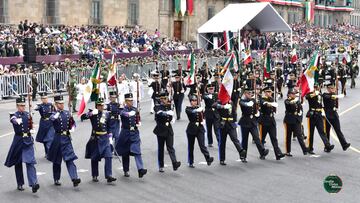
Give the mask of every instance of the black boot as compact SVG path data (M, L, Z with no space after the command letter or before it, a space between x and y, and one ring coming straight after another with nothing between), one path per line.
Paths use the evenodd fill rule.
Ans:
M343 147L343 151L345 151L349 148L351 144L349 143L345 144Z
M139 176L139 178L141 178L147 173L147 169L140 169L138 170Z
M107 177L106 178L108 183L110 183L116 181L117 179L111 176Z
M40 186L39 184L36 184L32 186L32 193L35 193L39 190Z
M55 180L54 183L55 186L61 186L61 182L60 184L59 180Z
M268 149L264 149L264 150L260 157L261 160L264 160L267 155L268 155L269 151Z
M17 188L17 190L22 191L26 190L25 189L24 190L23 185L18 185Z
M177 161L178 162L174 162L173 165L173 170L175 171L181 166L181 162Z
M214 158L213 157L209 157L209 159L208 157L206 161L208 166L212 165L211 164L214 160Z
M81 179L77 178L78 179L73 179L72 182L73 182L73 186L76 187L81 183Z
M97 176L93 176L92 181L95 182L99 182L98 177Z

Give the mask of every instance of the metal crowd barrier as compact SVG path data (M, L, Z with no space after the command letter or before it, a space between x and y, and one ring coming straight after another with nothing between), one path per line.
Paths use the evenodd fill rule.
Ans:
M0 75L0 100L8 98L18 97L20 95L27 95L29 86L31 88L32 84L31 75L23 74L17 75ZM66 91L68 80L68 72L64 71L56 71L52 72L41 72L37 73L37 83L38 81L37 91L38 93L42 92L46 92L50 94L54 92L62 92ZM148 63L143 65L135 64L131 64L127 66L119 65L117 68L117 75L125 74L128 79L132 78L133 73L138 73L142 79L146 79L150 76L150 72L157 68L155 63ZM198 59L196 62L200 68L202 66L203 62L207 62L209 66L209 69L213 69L219 61L223 62L224 58L210 58L206 59ZM184 71L187 67L187 60L175 61L176 60L166 62L168 66L168 71L178 70L178 62L182 65ZM83 71L78 71L75 75L77 83L80 83L81 78L90 78L92 70L81 70ZM158 69L161 70L162 67L159 65ZM30 93L32 91L30 88Z

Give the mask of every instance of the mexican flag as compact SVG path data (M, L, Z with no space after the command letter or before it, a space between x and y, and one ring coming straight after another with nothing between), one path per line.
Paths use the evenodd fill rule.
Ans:
M101 81L100 77L101 73L101 71L100 62L97 62L95 66L95 68L92 73L90 80L92 83L93 84L91 96L91 101L96 101L98 98L99 92L99 88Z
M290 57L291 57L290 61L293 65L294 64L297 62L298 58L297 53L295 47L290 53Z
M181 7L181 0L175 0L174 4L175 8L175 12L177 15L180 11Z
M305 6L305 18L306 22L311 23L313 22L314 18L314 13L315 3L313 2L304 2Z
M271 58L270 49L268 48L266 53L264 67L264 77L266 78L270 78L270 73L272 69L271 64Z
M112 59L109 69L107 81L109 86L115 86L116 84L116 69L114 55L112 55Z
M194 5L193 0L187 0L187 10L189 16L190 14L190 17L193 13Z
M188 63L188 70L190 71L188 76L185 79L185 83L186 85L190 85L194 84L195 80L195 55L192 53L190 53Z
M230 68L228 68L222 80L221 87L220 85L220 90L218 96L218 98L223 105L227 103L231 98L232 93L233 89L233 84L234 82L233 77L230 71Z
M231 51L233 48L233 43L234 45L233 38L233 33L229 31L225 31L224 30L223 35L225 50L227 52Z
M224 75L222 74L226 73L227 70L233 68L234 66L234 64L235 56L233 52L225 61L222 65L222 69L221 74Z
M180 3L180 11L182 16L185 16L185 14L187 10L187 0L181 0Z
M185 15L187 11L188 15L192 15L193 14L194 6L193 0L176 0L174 1L175 13L177 14L181 13L181 15L185 16Z
M248 50L244 52L243 51L242 56L244 60L244 65L246 65L252 62L251 52L252 51Z
M302 91L302 93L301 97L303 97L310 92L312 92L314 89L314 83L317 81L318 77L318 73L317 69L319 61L319 55L317 51L316 50L311 59L309 66L302 75L300 79L300 87Z
M84 112L86 108L86 106L89 100L92 93L92 91L93 85L92 80L88 80L88 83L86 84L85 91L83 93L81 101L79 106L79 110L77 114L79 116L81 116Z

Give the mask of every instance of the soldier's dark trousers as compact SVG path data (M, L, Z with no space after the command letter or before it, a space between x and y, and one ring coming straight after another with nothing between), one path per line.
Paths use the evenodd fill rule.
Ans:
M351 87L350 85L351 88L355 88L356 84L355 80L355 76L352 76L351 79Z
M247 151L248 147L248 141L249 133L251 133L253 140L254 141L256 145L260 155L262 155L265 149L263 145L261 144L259 136L258 128L256 127L250 127L252 128L245 127L241 127L242 139L242 148ZM247 157L247 153L246 152L245 158Z
M184 98L184 94L180 94L178 98L174 99L174 103L177 117L177 119L180 119L181 116L182 104Z
M341 94L347 95L346 94L346 79L341 79Z
M36 100L37 89L37 85L36 87L33 87L32 98L32 100Z
M34 165L35 164L32 164L26 163L27 174L28 182L30 187L36 184L37 184L37 180L36 169ZM18 186L20 186L24 185L24 180L23 169L22 162L20 163L15 165L15 173Z
M324 130L325 126L325 119L320 115L322 114L316 114L308 118L308 126L309 130L308 143L308 147L309 151L313 151L314 150L313 147L314 134L315 126L326 148L330 146L329 140L327 138Z
M205 145L205 138L204 133L200 133L196 134L187 134L188 144L188 162L189 164L193 164L194 162L194 157L193 153L194 149L195 139L197 139L200 149L204 156L207 161L210 156L209 153Z
M226 153L225 155L226 148L226 144L227 136L228 134L230 138L239 153L243 150L243 148L240 143L238 138L237 135L236 129L234 128L224 127L226 128L220 128L219 145L219 155L220 161L225 161Z
M291 136L293 135L297 138L303 152L306 152L307 150L304 140L303 135L302 137L302 132L301 123L291 124L284 123L285 131L285 149L286 153L290 153L291 151Z
M326 136L329 141L330 141L330 135L331 127L333 127L335 131L340 143L342 146L343 148L347 143L347 142L341 130L339 118L337 117L329 119L326 120Z
M66 165L69 175L71 179L71 180L76 179L78 178L76 166L73 161L66 161ZM60 180L61 174L61 164L59 164L53 163L53 176L54 180Z
M104 167L105 177L109 177L112 176L112 158L103 158L105 159L105 163ZM99 166L99 161L95 160L91 160L91 164L92 174L93 177L98 177L99 175L98 164Z
M215 134L217 142L219 142L219 136L220 130L218 125L219 125L215 119L210 118L206 118L206 129L208 142L209 146L211 144L212 146L213 142L213 128L215 133Z
M274 148L274 152L276 157L282 154L281 149L280 149L278 144L277 135L276 126L270 125L261 125L260 123L259 127L260 131L260 137L261 143L265 143L264 142L266 138L266 136L269 132L269 134L273 148Z
M158 166L161 168L165 167L164 166L164 146L166 142L166 144L167 150L169 154L170 158L172 162L173 163L177 162L176 156L175 154L175 150L173 146L174 144L174 140L173 136L168 136L164 137L160 136L157 136L158 146Z
M130 159L130 155L123 155L122 158L123 170L124 172L128 172L129 171ZM143 163L142 156L141 155L134 155L135 160L138 171L139 170L145 168L143 167Z

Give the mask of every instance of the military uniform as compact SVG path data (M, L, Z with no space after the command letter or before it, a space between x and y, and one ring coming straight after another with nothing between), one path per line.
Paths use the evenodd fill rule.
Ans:
M68 85L69 91L69 95L71 98L70 97L72 110L74 112L77 112L76 107L77 101L76 96L77 98L76 83L77 83L76 79L75 72L71 72L70 74L69 87Z
M326 119L326 135L328 140L330 140L330 133L331 127L333 127L335 131L341 145L344 151L349 147L350 147L350 143L347 142L341 130L340 125L339 116L337 112L338 108L338 99L342 97L341 96L334 93L324 93L322 94ZM334 84L329 84L328 87L333 85Z
M195 139L197 139L201 151L205 157L205 161L206 159L208 166L209 164L210 166L213 161L213 157L210 157L209 151L207 149L205 145L205 129L203 125L204 118L204 113L202 108L198 106L188 106L185 110L189 120L189 123L186 130L188 141L188 162L190 167L195 167L193 166L194 160L194 155L193 155ZM193 96L190 101L197 101L197 96Z
M172 86L174 93L173 92L173 97L176 113L177 117L177 120L179 120L181 116L182 104L184 97L184 92L186 91L186 87L182 81L180 80L181 81L176 81L172 82ZM178 74L175 75L176 79L177 78L181 76Z
M141 178L147 173L147 169L144 169L143 162L141 154L141 149L140 147L141 141L138 128L139 122L138 118L136 115L137 110L134 106L130 106L126 105L120 112L121 122L121 129L119 139L116 143L115 148L119 156L122 156L123 169L125 177L130 177L129 172L130 156L134 156L139 175L139 178ZM125 100L133 100L133 96L131 92L125 95Z
M357 64L357 61L354 61L350 68L350 72L351 82L350 88L355 88L356 84L355 82L355 78L356 78L359 72L359 68Z
M161 76L161 89L165 90L167 88L167 84L168 84L170 74L169 70L166 70L165 68L162 70L160 70Z
M160 82L155 80L156 81L154 81L148 86L152 88L153 92L151 98L153 99L154 105L158 104L159 102L158 100L161 89L161 85ZM158 73L154 74L154 77L157 78L158 78Z
M255 117L258 113L258 109L257 111L256 106L257 105L255 99L251 99L243 98L245 99L241 99L239 103L241 108L242 113L242 117L240 119L238 124L239 124L241 128L242 138L242 145L243 149L247 151L248 147L248 137L250 132L259 152L261 160L266 158L264 157L268 154L269 150L264 148L263 144L261 143L259 138L258 123L257 118ZM246 153L242 160L244 162L246 162ZM249 92L249 89L245 90Z
M238 105L237 105L239 100L241 89L241 87L239 79L237 77L236 79L234 78L233 86L233 90L231 96L231 100L233 104L235 104L232 109L233 111L232 113L234 117L234 120L237 120L237 110ZM237 74L239 73L234 73Z
M107 112L108 110L110 117L110 119L109 124L112 135L115 140L115 144L117 140L118 140L120 131L120 112L122 108L121 108L119 103L115 102L111 102L106 105ZM110 92L110 97L117 97L116 92Z
M284 101L285 105L285 116L283 122L284 122L285 132L285 147L286 155L288 156L292 156L291 153L291 138L292 134L297 138L300 145L302 149L304 155L306 155L308 150L305 145L303 136L302 135L302 121L303 111L301 102L297 99L293 99L289 97ZM289 89L289 93L294 94L297 92L293 89Z
M203 98L205 103L205 111L204 115L205 115L207 134L208 142L208 146L212 148L213 142L213 132L214 130L216 140L219 142L219 133L220 117L216 109L213 105L217 102L218 97L217 93L212 93L214 94L206 93ZM207 88L213 88L213 84L209 84Z
M22 162L26 164L27 171L27 175L29 186L32 187L32 192L35 194L40 187L38 183L35 166L36 162L35 158L33 137L32 137L30 132L33 128L32 117L28 112L24 111L18 111L13 114L10 114L10 121L13 126L15 134L10 148L5 161L5 166L10 167L15 166L15 173L18 187L17 185L18 190L23 191L24 179L23 173ZM25 106L25 98L21 97L16 100L17 105L21 105Z
M323 114L322 101L322 97L320 93L316 91L309 93L305 96L308 101L309 105L309 111L308 111L306 116L308 119L308 134L309 132L308 141L309 154L314 154L313 149L313 139L315 127L316 127L321 138L325 146L324 150L329 153L334 147L334 145L330 145L330 143L326 136L325 131L325 119Z
M62 159L66 162L67 169L74 186L77 187L81 181L78 177L76 166L73 161L78 158L76 155L73 148L70 135L70 131L75 127L75 122L72 116L69 111L65 110L59 110L59 109L51 115L50 119L53 123L54 128L55 130L55 134L54 139L49 149L47 159L53 163L53 176L55 185L60 185L61 167ZM63 96L54 96L55 103L63 103Z
M54 139L55 131L53 127L52 120L51 122L50 117L55 110L54 106L52 103L48 102L49 103L45 103L37 104L37 106L34 110L38 111L41 117L40 120L39 125L39 129L36 136L36 141L44 144L45 154L47 154L51 144L52 140ZM46 93L41 93L40 95L42 99L47 98Z
M284 156L280 149L278 145L277 135L276 122L274 117L276 110L277 104L272 97L268 97L264 96L260 98L260 115L259 120L260 140L263 144L267 136L268 132L273 146L276 159L279 160ZM270 87L266 87L268 88L264 88L264 91L272 91Z
M337 71L337 76L341 84L341 94L347 95L346 94L346 87L347 75L345 67L346 68L345 66L339 66L338 73Z
M226 165L225 160L226 143L227 137L228 135L235 146L238 152L241 159L245 157L246 152L241 145L237 136L237 130L236 132L237 125L234 120L233 117L232 112L233 105L230 101L225 104L223 104L219 101L217 101L212 107L216 108L219 114L220 118L220 124L219 129L220 133L219 138L219 146L220 164L222 165Z
M86 149L85 156L86 159L91 159L91 165L93 181L98 182L97 178L99 175L98 166L99 162L103 157L105 160L105 177L107 180L107 182L112 182L117 180L112 177L112 154L111 149L110 140L112 140L112 134L110 128L110 113L102 111L98 111L98 109L94 109L96 110L91 110L87 113L82 115L82 120L90 119L92 127L91 137L90 138L86 145ZM103 105L103 98L99 98L97 102L96 101L96 106Z
M157 105L154 107L155 115L156 126L153 131L153 133L157 136L158 146L158 159L159 171L163 173L164 163L164 146L166 142L166 144L168 153L172 162L173 168L175 171L179 167L181 163L177 161L174 146L173 148L174 142L174 133L172 127L171 122L175 122L173 120L173 116L174 112L171 109L171 105L169 104L164 104L160 103L162 104ZM166 94L168 93L162 92L160 96L160 97L165 98L169 95Z

